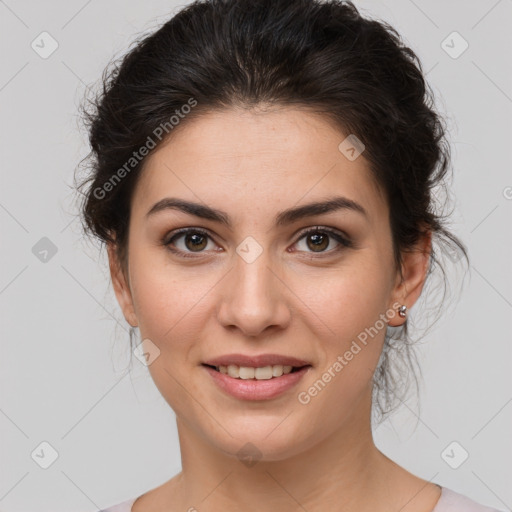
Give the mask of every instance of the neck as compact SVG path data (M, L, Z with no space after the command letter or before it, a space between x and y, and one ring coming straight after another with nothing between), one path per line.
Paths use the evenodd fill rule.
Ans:
M295 454L278 460L255 459L252 464L225 452L214 446L178 418L177 422L180 441L183 470L175 481L179 488L178 492L174 488L174 496L180 495L181 509L231 510L234 502L243 511L278 510L290 510L302 507L307 510L317 510L320 503L323 510L378 510L379 494L385 494L393 463L378 450L373 441L370 423L371 404L369 400L366 408L337 430L316 440L311 440ZM251 442L264 453L265 443L264 439Z

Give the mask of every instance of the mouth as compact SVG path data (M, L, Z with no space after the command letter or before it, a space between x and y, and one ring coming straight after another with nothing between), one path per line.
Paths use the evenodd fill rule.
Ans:
M270 380L282 377L291 373L295 373L307 368L311 367L311 365L294 366L288 365L269 365L260 367L240 366L234 364L217 366L203 363L202 366L208 367L217 372L228 376L234 379L247 380Z
M248 401L271 400L285 395L286 391L291 391L313 368L311 364L303 364L295 366L274 364L263 366L240 366L233 364L225 364L229 361L211 361L201 364L214 385L223 392L239 400ZM289 358L287 362L292 362ZM219 364L210 364L214 362Z

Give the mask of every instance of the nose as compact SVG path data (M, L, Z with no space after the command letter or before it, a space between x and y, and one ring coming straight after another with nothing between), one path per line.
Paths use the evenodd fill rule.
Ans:
M257 337L266 331L283 329L289 324L291 317L290 309L287 304L287 297L291 295L281 276L271 267L266 250L254 261L248 262L237 254L234 266L223 281L224 282L217 314L218 320L226 329L239 329L246 337Z

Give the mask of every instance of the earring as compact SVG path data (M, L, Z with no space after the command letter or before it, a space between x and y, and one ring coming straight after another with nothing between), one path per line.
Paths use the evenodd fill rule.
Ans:
M406 317L407 307L405 305L401 305L399 309L399 313L400 317L404 318Z

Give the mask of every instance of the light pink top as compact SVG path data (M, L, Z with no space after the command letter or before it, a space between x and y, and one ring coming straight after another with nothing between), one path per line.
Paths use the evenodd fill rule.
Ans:
M468 497L445 487L441 487L441 495L437 503L432 512L503 512L496 509L479 504ZM138 497L138 496L103 510L98 512L131 512L132 505Z

